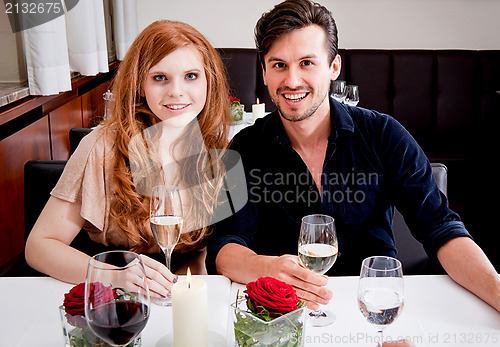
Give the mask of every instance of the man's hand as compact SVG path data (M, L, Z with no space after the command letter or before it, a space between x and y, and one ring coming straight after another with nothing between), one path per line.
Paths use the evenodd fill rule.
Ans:
M305 302L308 308L313 309L317 309L320 304L328 304L332 296L332 292L324 286L328 283L328 277L318 275L304 268L301 264L298 256L290 255L277 256L259 255L248 248L238 244L230 243L222 247L217 256L216 261L217 271L221 274L236 282L245 284L256 280L260 277L270 276L285 282L293 286L296 290L298 297Z
M267 275L274 277L291 285L294 287L299 298L304 301L308 308L313 309L318 309L320 304L327 305L332 297L332 293L326 286L328 282L328 277L318 275L307 269L302 266L298 257L299 256L288 255L284 255L279 257L274 258L269 269L270 273Z

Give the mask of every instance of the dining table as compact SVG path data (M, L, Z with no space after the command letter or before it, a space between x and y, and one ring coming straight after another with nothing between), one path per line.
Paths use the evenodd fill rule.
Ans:
M404 276L404 308L397 320L383 331L383 342L406 339L418 346L500 346L500 313L445 275L422 275L418 276ZM64 347L61 319L58 308L62 304L64 295L74 286L49 277L0 277L0 347ZM375 328L364 319L358 307L357 298L358 276L330 277L327 286L334 294L326 309L334 313L337 321L327 327L312 327L306 323L304 333L304 346L376 346L380 338ZM208 311L208 338L210 347L234 346L233 311L230 305L236 300L237 293L242 294L246 286L219 275L193 276L201 279L207 283ZM141 347L162 347L173 346L172 307L151 306L149 319L141 335Z
M243 112L243 115L241 120L232 123L229 129L229 138L231 139L240 131L245 128L254 124L255 122L252 112ZM271 112L263 112L265 116Z

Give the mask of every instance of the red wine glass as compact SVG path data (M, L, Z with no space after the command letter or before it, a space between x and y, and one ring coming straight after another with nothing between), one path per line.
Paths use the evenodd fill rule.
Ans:
M138 336L145 326L148 320L150 312L150 299L145 270L142 260L136 253L125 251L111 251L97 254L90 259L85 286L85 315L88 325L95 334L111 346L126 346Z

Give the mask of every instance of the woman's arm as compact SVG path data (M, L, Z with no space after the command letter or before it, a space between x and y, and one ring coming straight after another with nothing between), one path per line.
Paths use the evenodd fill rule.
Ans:
M62 200L51 196L34 226L27 240L25 253L28 264L35 269L57 279L66 282L77 284L85 281L90 256L70 246L71 243L83 226L85 221L80 214L82 205ZM151 291L164 296L170 291L173 282L176 277L162 264L146 256L142 256L148 279L148 284Z
M89 256L81 252L70 246L71 243L83 226L85 221L80 215L81 205L77 203L73 203L59 199L60 198L50 197L29 235L26 245L25 253L28 264L35 269L57 279L62 281L76 284L85 281Z

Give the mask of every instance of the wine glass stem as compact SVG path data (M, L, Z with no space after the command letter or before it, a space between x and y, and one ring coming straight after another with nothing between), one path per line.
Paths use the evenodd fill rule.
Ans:
M378 346L381 347L383 346L383 330L378 330L379 340Z
M170 271L171 269L171 259L173 248L166 248L162 250L165 256L166 262L166 266Z

